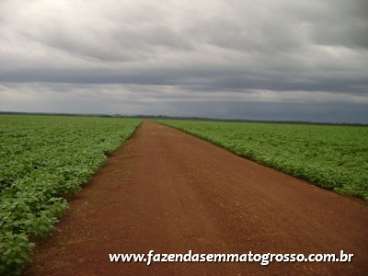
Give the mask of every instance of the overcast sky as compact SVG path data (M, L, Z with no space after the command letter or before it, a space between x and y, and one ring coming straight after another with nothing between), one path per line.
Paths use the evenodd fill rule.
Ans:
M368 122L368 0L310 0L306 1L284 0L198 0L194 1L88 0L0 0L0 110L36 112L150 114L257 119L330 121L335 122Z

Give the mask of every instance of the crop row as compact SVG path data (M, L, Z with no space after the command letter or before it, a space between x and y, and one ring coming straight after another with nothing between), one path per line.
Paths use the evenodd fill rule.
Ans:
M159 122L175 127L224 147L235 153L290 174L307 180L325 188L334 190L341 193L368 199L368 127L360 126L342 126L298 124L262 123L228 122L187 120L162 120Z
M18 275L30 256L33 241L45 236L53 227L67 206L66 196L73 194L80 189L81 184L86 183L91 176L106 160L106 155L114 150L131 135L140 122L135 119L80 117L30 116L4 116L0 117L0 275Z

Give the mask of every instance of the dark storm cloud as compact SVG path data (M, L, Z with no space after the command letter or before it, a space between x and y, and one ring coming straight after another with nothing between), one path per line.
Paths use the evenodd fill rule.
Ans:
M336 110L342 110L340 105L368 104L368 2L364 0L293 1L289 0L267 1L221 0L200 0L193 2L174 0L164 2L139 0L135 1L107 0L103 1L63 0L56 1L38 0L2 0L0 6L0 108L23 110L30 106L34 109L50 108L76 111L79 107L81 112L105 112L162 113L169 112L174 114L178 105L196 115L201 113L202 108L192 103L217 102L213 107L222 116L232 116L236 114L250 115L246 112L237 112L231 100L235 98L247 109L258 104L290 102L302 104L323 103ZM259 114L265 111L259 104ZM344 113L354 113L353 107ZM295 113L301 109L290 109Z

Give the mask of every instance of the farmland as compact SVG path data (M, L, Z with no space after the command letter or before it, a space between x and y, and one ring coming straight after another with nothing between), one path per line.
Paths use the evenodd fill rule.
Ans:
M186 120L160 120L161 123L177 128L212 142L240 155L314 183L324 188L331 189L340 193L351 195L367 199L368 195L368 127L358 126L336 126L301 124L283 124L261 123L194 121Z
M368 210L366 202L337 194L314 186L299 179L239 157L210 143L169 127L145 120L127 144L116 152L105 165L94 176L91 185L79 192L76 200L70 200L70 208L50 238L39 244L33 255L32 262L24 272L24 276L102 275L342 275L368 275L368 238L366 234L368 225ZM188 248L195 252L220 252L243 253L249 250L253 252L291 252L314 253L319 252L338 253L341 249L355 254L352 263L325 263L321 262L307 263L273 263L268 266L261 266L254 263L188 263L184 262L141 264L113 263L109 262L108 253L147 253L150 248L156 253L187 252Z
M67 206L66 197L74 193L80 189L81 184L86 183L99 166L104 164L107 155L115 149L131 135L139 123L137 119L84 117L42 116L17 116L1 115L0 120L0 261L0 275L19 272L24 262L28 260L32 245L32 241L44 236L50 231Z
M115 152L107 162L107 156L131 135L139 123L139 119L47 116L0 116L0 275L50 276L69 275L117 275L131 273L135 275L152 272L162 275L207 273L212 274L255 274L261 270L256 266L214 266L210 264L195 266L178 263L171 266L138 266L113 265L106 261L107 253L115 250L143 252L148 248L170 252L175 248L184 253L188 244L196 252L206 249L223 253L230 248L236 253L248 249L259 252L322 252L327 248L333 253L343 248L355 253L354 266L337 267L323 264L313 264L313 270L327 274L336 268L340 275L365 275L367 270L367 238L366 233L368 212L365 202L325 191L298 179L250 161L176 129L146 119L127 144ZM365 198L366 144L367 128L287 124L227 123L217 122L164 120L160 122L188 131L261 163L273 161L267 165L286 171L280 164L306 174L293 173L303 178L320 176L313 183L328 183L325 187ZM303 264L302 266L270 266L270 274L284 274L309 275L311 266ZM38 241L49 233L64 212L68 204L69 209L50 238ZM344 175L333 166L345 171L348 182L340 182ZM81 189L82 185L90 180L93 174L93 179L85 189ZM314 172L311 167L321 169ZM79 191L77 197L70 196Z

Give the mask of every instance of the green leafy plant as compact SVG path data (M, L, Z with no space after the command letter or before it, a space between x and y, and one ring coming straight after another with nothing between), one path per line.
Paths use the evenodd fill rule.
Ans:
M34 240L47 236L67 207L66 197L73 194L79 190L82 184L86 183L93 174L106 160L106 153L110 153L131 136L140 121L135 119L83 117L41 116L12 116L0 115L0 275L19 275L24 265L29 259Z
M161 123L177 128L221 146L235 153L298 177L312 182L324 188L333 190L337 192L368 199L368 126L344 126L274 123L255 123L235 122L175 120L160 120Z

